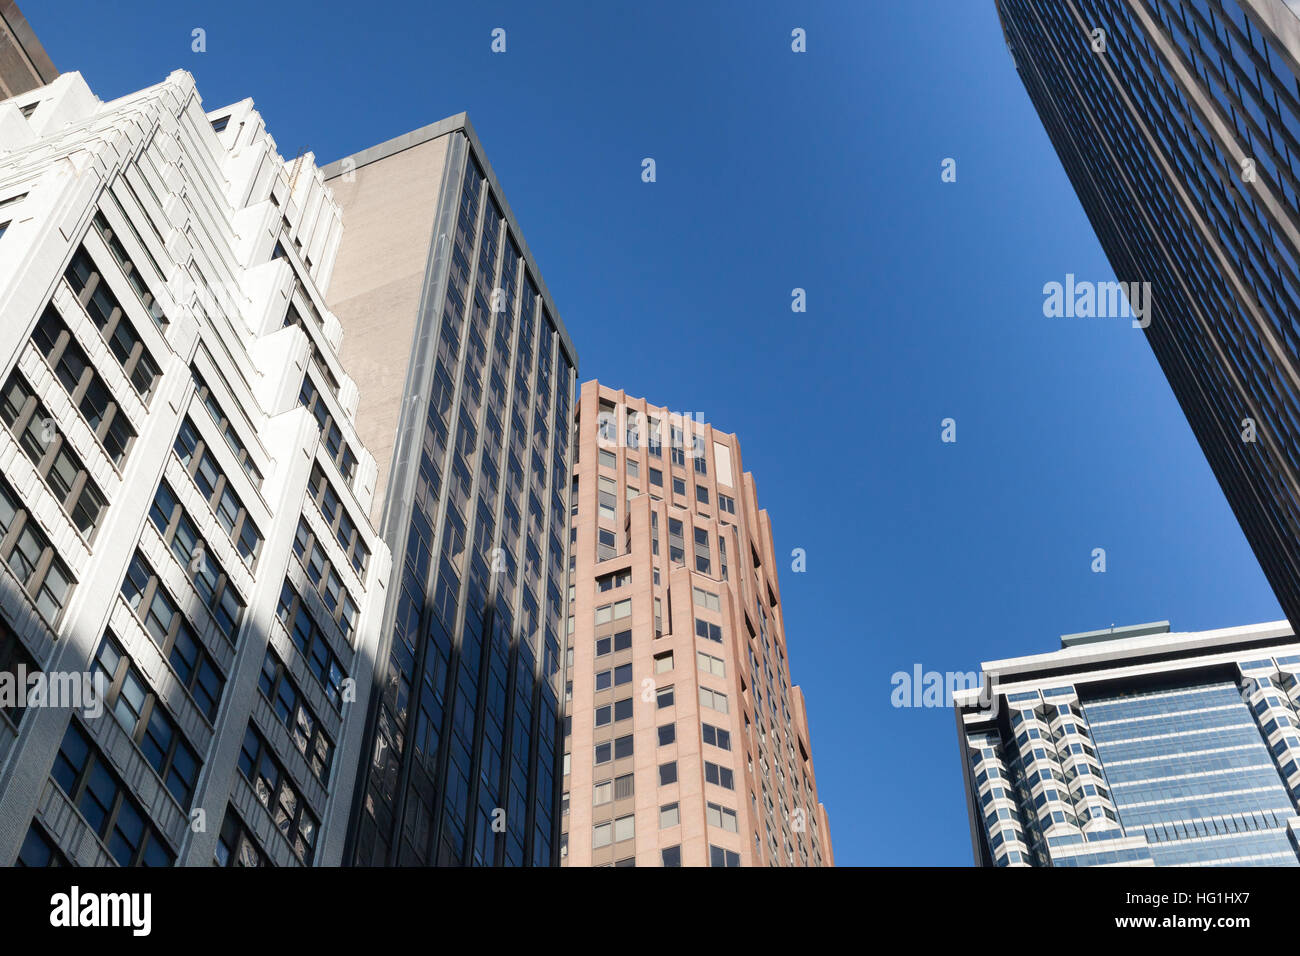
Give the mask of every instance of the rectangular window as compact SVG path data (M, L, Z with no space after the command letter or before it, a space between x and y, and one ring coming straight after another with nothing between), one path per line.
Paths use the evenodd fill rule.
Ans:
M725 677L725 662L721 659L706 654L702 652L697 652L697 657L698 669L706 673L721 677Z
M735 810L710 802L706 806L706 818L708 825L721 828L733 833L738 832L737 814Z
M719 509L723 512L735 515L735 502L733 498L727 495L719 494Z
M613 837L615 843L633 839L635 834L635 818L632 814L614 820Z
M720 611L720 600L718 596L710 592L704 590L698 587L693 587L693 594L696 605L712 611Z
M719 711L724 713L728 712L727 698L725 694L710 689L702 686L699 691L700 702L701 706Z
M678 825L680 821L679 804L675 802L660 807L660 829L664 829Z
M674 664L673 655L672 651L667 651L654 656L654 674L660 674L673 670Z
M664 746L669 745L675 742L675 724L670 723L661 725L657 728L658 736L658 746Z
M710 867L740 867L740 860L739 856L736 852L712 845L710 845Z
M357 575L363 576L371 554L362 539L358 524L348 512L340 496L330 484L327 476L319 464L313 464L308 493L323 515L330 531Z
M593 849L599 849L611 844L613 829L613 825L610 821L605 823L597 824L593 826L593 832L592 843Z
M658 689L656 693L657 709L663 709L674 706L674 687L671 685Z
M614 786L614 800L620 800L628 799L634 795L634 774L626 774L616 778L613 782Z
M593 788L593 805L598 806L610 802L612 798L613 785L611 781L605 781L600 783L595 784Z
M702 620L697 618L695 622L695 628L696 636L717 643L722 643L722 631L720 625Z
M714 784L729 790L734 790L734 777L731 769L705 761L705 778L707 783Z
M682 867L681 848L679 844L674 846L661 849L661 863L663 867Z
M675 761L659 764L659 784L662 786L673 784L677 782L677 767Z
M730 734L727 730L707 724L702 724L702 735L704 743L729 751L731 750Z
M332 619L337 622L348 640L352 638L359 614L357 606L334 565L333 561L324 545L317 540L315 532L301 515L293 544L293 552Z

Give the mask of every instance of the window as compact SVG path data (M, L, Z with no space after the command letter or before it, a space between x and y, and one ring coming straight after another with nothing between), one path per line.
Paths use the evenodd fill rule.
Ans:
M32 340L46 360L115 466L120 467L137 435L110 390L90 363L89 359L53 306L46 308L33 333Z
M293 781L251 722L248 727L238 762L239 770L251 786L256 797L270 811L276 827L285 838L299 861L309 865L313 858L317 833L317 821Z
M705 778L708 783L717 785L729 790L734 790L734 776L731 769L705 761Z
M698 669L704 672L708 673L721 677L725 677L725 662L721 659L706 654L702 652L697 652Z
M669 745L675 742L675 726L674 722L658 726L658 746L664 746Z
M729 496L720 493L718 497L720 511L735 515L735 502L733 498Z
M635 460L630 458L626 460L627 478L638 478L640 473L639 470L639 463ZM636 444L630 444L630 447L635 448Z
M663 488L663 475L661 470L651 467L649 470L649 482L651 486Z
M736 852L712 845L710 845L710 867L740 867L740 860L739 856Z
M673 670L674 664L673 655L672 651L667 651L654 656L654 674L660 674Z
M737 814L735 810L711 802L706 804L706 818L708 825L718 827L733 833L738 832Z
M592 843L593 849L599 849L609 845L612 841L613 827L612 821L604 823L593 825L593 832Z
M596 643L596 656L599 657L614 652L630 649L632 641L632 633L629 629L615 633L612 637L597 638Z
M61 507L83 535L91 536L106 507L106 500L64 434L56 427L54 419L38 400L19 371L15 368L0 393L0 416L9 427L26 455Z
M720 611L720 601L718 596L710 592L704 590L698 587L693 587L693 593L694 599L697 606L713 611Z
M71 866L66 857L56 846L42 827L33 822L29 827L18 856L14 863L15 867L34 867L38 868Z
M679 804L675 802L660 807L660 829L666 829L678 825L680 821Z
M4 221L0 223L0 238L2 238L7 230L11 225L11 221Z
M25 192L23 193L14 195L6 198L0 201L0 210L2 210L16 205L24 199L29 194ZM35 109L34 105L30 108Z
M718 643L722 643L722 633L720 625L702 620L697 618L695 624L695 630L697 636L710 641Z
M174 854L99 751L74 719L69 725L50 774L80 812L120 866L168 867L174 865Z
M148 516L160 535L169 546L176 561L189 577L206 606L210 609L222 633L233 643L246 606L223 568L213 555L194 522L185 511L167 482L162 481Z
M616 760L631 756L633 752L634 739L632 735L625 735L614 740L614 746L613 753Z
M613 453L602 449L599 452L599 466L603 468L616 469L617 465L617 458Z
M288 631L291 641L303 656L309 670L320 684L327 699L337 711L341 708L342 685L347 676L338 658L333 652L328 640L304 605L288 579L283 583L277 611L278 618Z
M308 493L323 515L330 531L358 576L363 575L370 556L369 550L362 541L358 525L348 513L339 495L330 484L327 476L319 464L313 464Z
M595 765L599 765L609 762L612 758L612 745L608 742L596 744L594 748L594 759Z
M4 561L32 600L41 614L52 626L56 624L69 597L74 583L68 568L57 555L53 545L39 526L35 518L13 491L9 483L0 477L0 560Z
M677 767L675 761L670 761L659 765L659 784L662 786L673 784L677 782Z
M686 484L683 478L673 477L672 482L674 495L678 495L685 496L686 492Z
M633 839L635 835L635 818L632 814L619 818L614 821L613 828L613 839L615 843Z
M20 114L25 118L30 118L34 113L39 105L39 101L20 107Z
M65 277L139 396L146 401L160 373L160 369L85 248L80 247L65 272Z
M103 675L108 689L104 705L115 717L163 781L169 791L183 809L189 810L201 765L198 755L185 739L175 721L111 633L105 633L95 661L96 672Z
M616 540L615 533L611 530L602 528L598 530L598 538L597 561L604 561L617 555Z
M315 714L272 649L268 646L259 681L259 689L277 717L287 730L294 745L307 761L314 775L323 783L327 783L334 747Z
M233 807L228 806L221 830L216 855L216 863L223 867L270 867L271 863L258 844L256 839L239 818Z
M702 724L702 735L704 743L729 751L731 748L730 736L729 731L707 724Z
M199 709L211 722L215 719L224 687L224 678L174 600L162 586L160 580L140 551L136 551L121 588L122 595L135 612L153 640L168 660L183 686L191 695Z
M231 116L227 115L213 120L211 123L212 128L215 133L222 133L227 127L230 117Z
M614 788L614 800L620 800L628 799L634 795L634 774L626 774L616 778L613 782Z
M710 573L710 559L709 536L708 531L703 528L694 528L694 546L696 570L706 574Z
M0 619L0 675L6 675L15 686L40 670L34 659L11 628ZM7 705L0 705L0 712L16 727L20 724L27 708L19 707L16 694Z
M315 533L304 517L300 517L293 545L293 552L333 620L339 624L345 636L350 640L356 626L359 614L357 606L339 575L326 549L316 538Z
M672 685L663 688L659 688L656 693L657 709L662 709L674 706L674 689Z
M214 514L223 530L229 537L247 566L254 567L263 539L242 502L191 420L188 416L182 422L173 450Z
M726 695L705 687L701 687L699 696L701 705L724 713L728 712Z
M599 592L604 592L625 586L631 582L631 569L626 569L621 571L613 572L599 576L596 580Z
M598 806L612 801L612 781L605 781L600 783L595 784L593 788L593 805Z

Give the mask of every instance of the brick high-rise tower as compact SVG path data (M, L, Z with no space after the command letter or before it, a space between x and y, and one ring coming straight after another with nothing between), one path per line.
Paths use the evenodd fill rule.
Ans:
M742 471L738 438L592 381L583 386L579 405L572 508L569 638L566 665L567 706L561 851L565 865L716 866L833 864L826 809L818 802L803 696L791 685L770 520L758 506L753 476Z

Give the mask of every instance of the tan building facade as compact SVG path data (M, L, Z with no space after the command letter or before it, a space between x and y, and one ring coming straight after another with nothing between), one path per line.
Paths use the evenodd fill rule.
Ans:
M818 800L803 696L790 682L785 631L769 515L758 507L754 478L742 469L739 441L685 413L676 414L593 381L583 384L577 415L572 512L561 855L564 865L706 866L833 865L826 809Z

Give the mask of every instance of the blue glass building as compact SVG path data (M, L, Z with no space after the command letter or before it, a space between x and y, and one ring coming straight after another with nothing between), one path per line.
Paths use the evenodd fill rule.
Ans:
M1145 335L1284 611L1292 622L1300 621L1300 85L1300 4L1278 0L997 0L997 8L1016 68L1118 278L1122 283L1149 283Z
M955 700L974 854L977 865L1085 866L1104 865L1299 865L1300 729L1300 647L1286 622L1206 632L1170 634L1167 623L1064 636L1060 652L984 664L983 693L963 692Z

